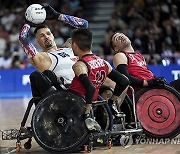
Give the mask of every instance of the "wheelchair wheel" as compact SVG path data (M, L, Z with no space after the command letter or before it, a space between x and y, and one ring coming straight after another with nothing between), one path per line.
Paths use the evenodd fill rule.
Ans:
M108 105L107 104L103 104L105 105L96 106L93 110L94 115L96 119L96 120L101 127L101 129L105 131L110 130L112 130L113 123L113 119L112 114Z
M145 132L148 137L159 138L170 138L174 137L179 134L180 130L180 95L178 92L168 85L163 85L165 86L149 88L145 88L136 93L136 103L137 115L140 122Z
M44 149L51 152L69 152L77 150L80 146L82 146L87 139L88 137L88 131L85 125L84 120L81 116L84 113L85 109L85 104L84 100L80 97L76 95L69 92L57 92L53 94L42 100L37 106L33 114L32 121L32 128L34 133L34 137L38 144Z
M129 124L134 121L133 109L133 105L131 100L127 94L126 96L121 106L120 105L120 109L123 113L124 111L125 116L126 114L125 120L127 124Z

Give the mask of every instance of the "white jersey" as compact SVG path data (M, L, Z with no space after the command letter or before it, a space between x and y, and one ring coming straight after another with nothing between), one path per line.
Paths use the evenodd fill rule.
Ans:
M64 84L70 84L75 75L74 74L72 67L74 64L78 59L74 54L71 48L60 48L56 51L50 52L47 54L50 56L52 63L49 69L50 70L54 72L58 78L59 78L63 77L64 81Z

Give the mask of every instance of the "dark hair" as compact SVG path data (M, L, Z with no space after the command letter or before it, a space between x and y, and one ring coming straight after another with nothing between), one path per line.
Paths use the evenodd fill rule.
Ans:
M81 29L74 30L72 34L72 43L75 42L80 49L84 51L90 50L91 48L92 42L92 38L93 36L91 31L85 28L79 28Z
M113 33L110 39L110 46L114 51L115 46L112 40L113 37L116 33L117 32Z
M35 29L34 32L35 36L37 32L39 29L46 28L50 28L48 26L44 24L42 24L38 25Z

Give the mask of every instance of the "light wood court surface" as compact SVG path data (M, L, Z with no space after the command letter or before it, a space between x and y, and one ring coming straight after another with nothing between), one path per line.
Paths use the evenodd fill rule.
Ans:
M164 143L166 142L160 142L157 144L151 144L145 143L145 141L144 140L140 141L140 144L133 145L127 148L123 148L122 146L114 146L109 151L107 147L97 147L90 153L93 154L180 154L180 134L173 142ZM25 98L21 99L0 99L0 130L3 130L15 128L19 129L21 121L28 103L29 99L30 98ZM16 144L16 140L10 141L2 141L1 136L0 137L0 154L5 154L16 153L15 144ZM32 144L32 148L29 150L24 149L23 145L28 140L24 140L21 142L22 148L20 152L22 154L40 154L49 153L45 151L33 140ZM27 122L27 125L30 124L30 118L31 120L32 111ZM83 153L85 152L81 152L79 153Z

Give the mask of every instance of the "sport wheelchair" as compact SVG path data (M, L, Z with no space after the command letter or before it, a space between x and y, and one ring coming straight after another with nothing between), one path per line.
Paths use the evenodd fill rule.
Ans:
M17 151L20 151L21 142L20 141L24 139L29 138L27 142L24 145L25 149L31 149L31 138L34 137L37 143L44 149L50 152L57 152L61 153L85 150L87 152L91 152L93 146L97 146L100 144L106 144L110 150L112 143L120 143L121 145L125 145L123 141L124 136L130 140L132 139L132 135L141 135L145 134L149 137L162 138L173 137L179 134L180 126L180 95L177 91L167 84L163 83L155 87L142 89L134 96L130 99L127 95L125 98L121 106L121 110L125 113L126 116L119 117L115 117L112 113L106 101L100 98L99 101L93 103L93 107L91 113L91 117L95 119L100 124L101 128L99 132L91 130L88 130L82 117L85 109L85 102L83 98L69 92L56 92L41 100L38 98L34 98L30 100L19 130L16 131L12 130L3 133L2 136L3 140L10 139L17 139L16 148L17 146ZM25 130L24 128L26 121L33 103L37 104L32 117L31 128ZM133 88L129 87L132 91L133 94Z

